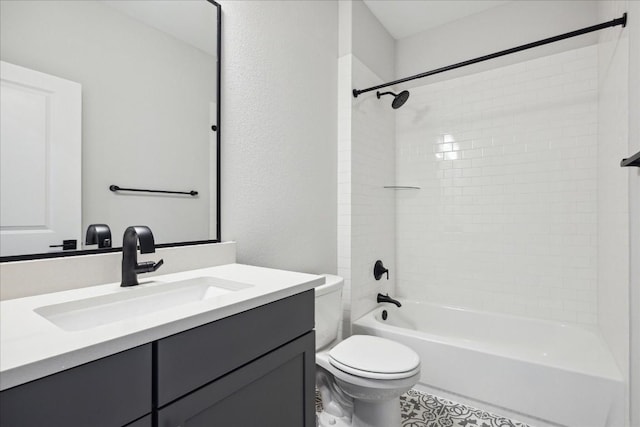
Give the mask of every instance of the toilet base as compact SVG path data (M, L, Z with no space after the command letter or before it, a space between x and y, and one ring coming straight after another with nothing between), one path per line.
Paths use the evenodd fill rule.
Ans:
M374 401L358 400L354 399L354 408L352 420L352 427L401 427L400 401L399 397L382 401L378 400Z
M378 380L354 376L339 370L331 365L326 353L316 353L316 385L321 395L324 409L318 416L319 427L401 427L401 417L400 396L418 382L420 375L419 371L407 378L387 380Z
M349 419L345 417L338 417L328 413L325 411L316 414L317 420L317 427L353 427Z
M396 398L389 400L372 402L355 400L353 412L351 421L348 417L339 417L324 411L317 414L317 425L320 427L401 427L400 402L400 398Z

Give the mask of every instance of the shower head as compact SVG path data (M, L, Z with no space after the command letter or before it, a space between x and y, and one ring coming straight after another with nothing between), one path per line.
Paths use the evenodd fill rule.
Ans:
M392 102L392 107L393 109L397 109L401 107L407 100L408 99L410 94L407 90L400 92L399 94L395 94L392 92L386 92L382 93L380 92L376 92L377 97L379 100L381 96L389 94L393 96L394 96L394 100Z

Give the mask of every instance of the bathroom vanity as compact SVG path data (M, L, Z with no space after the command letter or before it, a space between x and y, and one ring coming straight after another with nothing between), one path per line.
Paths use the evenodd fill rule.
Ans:
M92 315L108 317L104 304L118 305L129 290L112 284L2 302L0 426L85 426L102 427L133 426L137 427L207 425L315 426L314 397L315 348L314 325L314 287L325 279L318 276L233 264L152 278L141 284L142 290L179 282L181 290L201 282L203 277L215 279L220 286L245 285L236 290L199 299L183 303L172 294L176 306L88 327L65 322L64 316L82 324L84 318L77 311L92 311L95 305L103 306ZM206 281L208 290L214 282Z

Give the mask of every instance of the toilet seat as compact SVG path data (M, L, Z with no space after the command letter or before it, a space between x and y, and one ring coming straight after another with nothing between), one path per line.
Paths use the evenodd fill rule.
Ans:
M420 372L420 358L413 350L406 346L390 340L374 336L362 335L354 335L341 342L329 351L329 363L336 368L349 374L363 378L388 380L408 378Z

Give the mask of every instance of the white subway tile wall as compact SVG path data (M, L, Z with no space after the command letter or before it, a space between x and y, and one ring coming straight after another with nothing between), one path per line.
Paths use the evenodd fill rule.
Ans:
M344 278L342 298L343 304L343 319L342 332L346 335L350 335L351 291L351 103L351 55L344 55L338 59L338 158L337 171L338 175L337 208L337 223L338 227L337 236L338 241L337 254L337 261L338 275Z
M628 306L630 294L629 214L629 182L630 172L627 168L618 167L619 161L634 152L629 142L629 92L629 28L629 24L625 30L599 32L598 56L599 70L598 162L598 322L603 337L609 346L624 377L628 377L630 322ZM599 16L606 21L608 16L621 16L629 7L628 2L599 2Z
M408 102L396 113L396 184L418 186L422 189L396 192L397 292L404 297L473 308L549 319L593 324L597 322L597 252L598 52L596 45L471 75L413 88Z
M352 87L368 87L382 83L381 79L356 57L350 54L339 58L339 82L338 188L338 272L345 278L343 331L348 335L351 322L376 307L376 293L394 292L397 270L395 266L395 195L392 190L384 189L384 185L393 185L395 178L395 115L391 105L391 97L377 98L375 92L364 94L354 99L351 94ZM389 280L375 281L372 268L379 258L390 271ZM344 91L343 80L350 86ZM342 97L348 95L348 101Z

